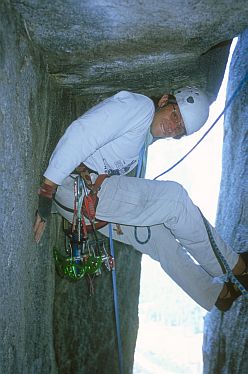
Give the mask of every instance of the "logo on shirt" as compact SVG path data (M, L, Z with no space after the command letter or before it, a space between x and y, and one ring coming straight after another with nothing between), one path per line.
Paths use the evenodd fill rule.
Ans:
M115 169L111 168L111 167L106 160L107 159L103 159L104 165L104 170L106 174L111 175L122 175L126 174L134 168L134 164L136 163L136 160L132 160L129 164L125 165L123 161L119 160L116 162L115 163L116 167Z

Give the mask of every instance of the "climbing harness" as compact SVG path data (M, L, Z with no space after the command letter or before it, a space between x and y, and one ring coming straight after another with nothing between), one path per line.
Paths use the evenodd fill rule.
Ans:
M95 217L96 199L96 195L101 183L106 178L101 177L93 186L91 191L89 193L84 180L79 174L75 179L74 184L74 211L72 223L70 223L63 218L63 230L65 234L65 255L55 248L53 249L56 269L59 275L71 281L77 281L86 275L100 275L103 264L108 271L113 270L114 266L114 260L112 256L107 253L105 240L98 238L96 230L100 226L101 227L107 223L103 222L96 222ZM93 235L93 239L89 239L89 232ZM89 224L86 224L86 217L89 221Z

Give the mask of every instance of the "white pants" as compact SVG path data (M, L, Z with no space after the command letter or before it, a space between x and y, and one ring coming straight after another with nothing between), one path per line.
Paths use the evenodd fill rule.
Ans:
M188 294L200 305L209 311L214 305L223 285L213 282L214 277L222 276L222 271L213 251L199 210L192 202L184 188L179 183L168 181L159 181L140 179L134 177L118 176L112 176L104 181L98 194L99 200L96 213L96 217L101 220L120 224L124 235L118 235L114 229L113 234L114 239L131 245L140 252L147 254L159 262L166 273ZM232 269L237 262L239 256L227 246L219 236L213 227L211 227L212 233L217 244ZM73 199L73 189L68 189L68 179L58 190L58 198L65 191L67 195L71 190L71 203ZM151 239L145 244L138 243L134 234L134 226L137 226L137 235L140 241L145 241L148 235L147 226L151 229ZM105 227L99 231L108 236L108 229Z

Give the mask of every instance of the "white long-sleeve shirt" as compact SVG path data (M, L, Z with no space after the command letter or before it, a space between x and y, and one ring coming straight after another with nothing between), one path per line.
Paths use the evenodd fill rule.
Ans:
M115 95L105 100L92 108L72 123L61 138L56 147L50 159L49 165L44 176L58 185L62 184L63 180L82 162L90 168L96 171L100 174L105 173L112 175L119 175L126 174L132 170L137 164L140 151L144 143L154 116L155 109L152 100L145 96L138 94L125 91L121 91Z

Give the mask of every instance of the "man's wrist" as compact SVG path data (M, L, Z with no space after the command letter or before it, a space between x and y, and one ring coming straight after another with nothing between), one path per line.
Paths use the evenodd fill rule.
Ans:
M44 196L44 197L52 199L53 195L55 194L57 185L52 182L48 180L45 180L41 186L38 191L38 195Z
M44 183L48 185L53 186L55 189L57 186L57 184L50 180L46 178L44 178Z
M50 198L46 196L40 194L39 197L38 207L37 211L42 220L42 221L46 222L49 217L51 213L52 207L52 198Z
M56 192L57 185L53 182L45 178L44 181L38 191L39 199L38 205L38 209L37 211L43 221L46 221L49 217L51 213L52 205L52 199Z

